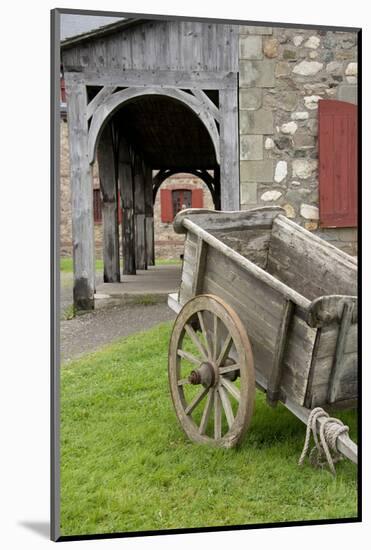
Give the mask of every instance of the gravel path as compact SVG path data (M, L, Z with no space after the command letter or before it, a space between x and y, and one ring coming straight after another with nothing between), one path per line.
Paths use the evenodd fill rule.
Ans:
M121 305L108 308L102 308L66 321L61 321L61 363L66 362L85 353L94 351L104 345L131 334L146 330L159 323L169 320L175 319L175 315L165 302L151 305Z

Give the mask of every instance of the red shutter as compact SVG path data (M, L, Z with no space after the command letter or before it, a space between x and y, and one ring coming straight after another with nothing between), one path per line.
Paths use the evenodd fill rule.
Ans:
M192 208L203 208L203 190L201 189L193 189L192 192Z
M161 200L161 221L164 223L171 223L173 220L172 196L170 189L162 189L160 190L161 194L160 196Z
M321 227L353 227L357 225L357 107L352 104L335 100L319 100L319 197L320 223Z

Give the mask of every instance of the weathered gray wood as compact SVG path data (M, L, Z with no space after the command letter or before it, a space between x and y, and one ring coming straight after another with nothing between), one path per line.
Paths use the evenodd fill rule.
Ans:
M239 152L238 112L238 89L237 88L226 90L220 90L219 95L220 127L220 163L221 201L221 208L225 210L239 210L240 206Z
M144 167L142 158L137 152L134 157L134 166L133 170L134 176L134 203L135 217L135 245L136 269L143 270L147 269L146 248L145 208L145 192Z
M269 377L267 391L267 401L271 406L275 406L278 402L281 396L281 390L280 392L283 370L283 360L287 344L290 337L289 330L291 319L294 312L294 304L289 300L287 300L284 305L281 322L276 340L275 351L275 357L271 372Z
M145 219L146 241L146 249L147 265L151 266L155 265L154 233L154 222L153 199L153 181L152 170L149 165L145 164L144 167L144 174L145 212Z
M210 230L210 232L222 242L263 269L266 269L268 250L271 233L270 229L256 229L252 228L247 230Z
M225 257L230 259L238 265L247 273L255 277L257 280L280 293L283 296L291 300L306 311L310 305L310 301L300 294L257 266L247 259L243 257L223 243L222 243L215 237L197 225L190 219L185 218L183 222L184 227L198 236L203 238L210 246L222 253Z
M199 118L205 126L209 133L214 146L217 162L219 162L219 135L216 124L214 119L202 105L198 99L182 90L162 87L148 87L144 89L138 87L136 88L129 88L117 92L111 95L95 112L92 118L89 130L88 144L89 156L89 162L91 163L95 160L97 142L105 122L110 115L122 104L129 100L146 95L159 95L169 97L179 101L191 109ZM227 145L228 152L232 153L232 149Z
M345 302L343 306L343 310L336 347L336 349L333 366L330 374L328 392L328 399L329 403L335 403L339 391L341 372L343 368L345 356L345 351L346 341L352 320L354 307L354 303L349 303Z
M115 163L115 157L113 148L112 129L109 123L103 129L98 146L98 160L100 187L103 201L102 206L103 230L103 249L104 271L104 282L111 283L120 281L120 265L119 242L117 197L117 185Z
M197 248L195 262L195 269L193 277L192 286L192 295L195 296L201 292L202 287L207 258L207 254L208 246L202 238L199 238L197 244Z
M357 301L357 297L353 296L335 295L331 295L327 296L323 296L314 300L309 309L307 320L308 324L313 327L318 327L336 322L340 322L342 318L344 307L352 307L352 322L356 323L358 314Z
M198 88L192 88L191 90L193 94L204 106L210 113L216 121L220 122L220 113L218 108L211 100L202 89Z
M357 296L357 267L349 255L333 247L321 239L316 238L308 231L291 222L283 216L277 216L273 222L272 233L268 255L267 270L275 277L311 300L326 295L339 294Z
M80 83L66 83L69 135L70 166L71 186L72 218L73 261L74 265L74 307L78 310L94 309L95 273L95 261L93 219L93 197L92 170L88 160L87 138L88 134L87 107L87 100L86 87Z
M121 30L117 28L111 34L107 33L102 37L102 30L96 30L96 36L91 33L87 40L82 37L62 43L62 51L63 61L67 67L83 66L90 70L95 70L105 66L125 71L132 69L147 69L151 71L161 70L198 71L210 70L215 72L222 71L238 72L238 26L230 24L190 21L148 21L142 21L135 27L128 28L126 23Z
M186 209L179 212L175 218L173 225L175 232L181 234L187 233L187 229L184 225L185 220L188 219L193 221L202 228L213 233L217 231L234 231L252 229L271 229L274 218L285 211L280 207L269 206L243 211L218 211L203 209Z
M136 275L135 250L135 235L134 212L133 177L133 171L128 143L123 135L121 135L119 145L118 177L122 207L122 245L123 267L123 274Z
M160 70L153 71L147 70L129 70L111 69L107 67L98 72L90 71L86 71L84 67L80 66L70 66L66 65L64 74L67 78L73 81L82 80L89 86L98 86L102 85L116 87L139 87L166 86L167 88L194 89L205 89L214 90L236 88L237 84L237 74L229 71L214 72L212 71L194 71ZM69 72L70 67L75 72Z
M114 86L104 86L98 93L89 103L87 107L87 116L88 120L92 117L98 107L103 104L110 95L115 91L116 87Z

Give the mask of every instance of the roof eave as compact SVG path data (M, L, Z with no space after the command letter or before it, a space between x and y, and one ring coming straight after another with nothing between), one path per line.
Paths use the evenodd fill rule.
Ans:
M129 28L145 22L148 22L149 20L141 18L142 19L136 18L138 19L127 19L120 21L80 34L73 37L68 38L60 42L61 51L78 45L93 38L98 38L103 37L121 30Z

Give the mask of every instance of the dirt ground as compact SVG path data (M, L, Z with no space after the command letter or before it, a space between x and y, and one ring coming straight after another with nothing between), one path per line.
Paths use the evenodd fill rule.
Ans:
M120 305L96 310L69 320L62 320L60 337L61 363L66 362L83 354L94 351L104 345L134 333L146 330L157 324L168 320L175 319L175 313L164 303L146 305L140 304Z

